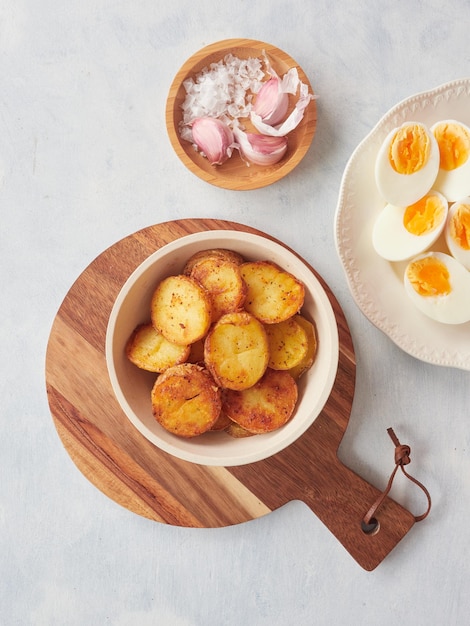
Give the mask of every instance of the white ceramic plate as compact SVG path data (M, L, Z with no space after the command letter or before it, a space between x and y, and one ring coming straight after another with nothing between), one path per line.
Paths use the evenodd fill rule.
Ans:
M201 232L186 236L166 245L148 257L129 277L117 297L109 319L106 340L106 355L108 370L113 389L122 409L134 426L152 443L167 452L183 460L205 465L231 466L249 463L264 459L282 450L299 438L309 427L320 413L329 397L336 376L339 354L339 342L336 318L329 299L320 282L307 265L299 257L282 245L262 236L236 231L223 230ZM236 439L223 432L213 432L189 439L178 437L163 429L152 416L150 394L156 375L138 369L126 358L125 347L130 334L138 324L149 320L151 297L158 282L166 276L180 273L185 263L196 251L218 247L235 250L250 260L271 260L293 274L304 283L306 290L303 312L315 322L318 340L318 348L314 365L298 380L299 396L294 415L285 426L268 434Z
M394 128L407 121L419 121L430 125L440 120L452 118L470 125L470 77L444 84L428 92L423 92L406 99L394 106L379 122L351 155L343 175L335 219L335 239L337 250L345 271L350 290L357 304L366 317L407 353L423 361L438 365L470 370L470 323L453 326L435 322L418 311L405 294L402 279L405 264L390 263L379 257L373 248L371 234L374 220L384 204L377 190L374 177L374 168L377 151L388 133ZM444 244L441 240L433 249L441 249Z

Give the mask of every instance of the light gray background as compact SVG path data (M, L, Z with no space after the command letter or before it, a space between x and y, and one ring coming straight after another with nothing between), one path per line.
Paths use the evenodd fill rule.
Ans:
M403 353L365 319L352 300L334 247L333 222L342 172L352 151L390 106L412 94L470 74L469 3L462 1L292 0L229 1L81 0L3 0L0 7L0 343L1 347L0 624L7 626L146 626L386 625L409 623L417 626L465 623L470 611L468 588L470 540L469 373L424 364ZM412 445L411 473L424 481L433 496L433 509L374 572L364 572L305 505L296 501L259 520L228 529L204 530L173 528L143 519L109 500L81 475L63 448L50 416L44 385L45 350L54 315L74 280L97 255L121 238L155 222L188 217L217 217L242 222L270 233L298 251L321 273L339 299L349 321L357 354L357 388L350 424L339 453L343 462L379 487L384 487L393 463L393 448L385 429L392 425L403 442ZM172 79L185 60L204 45L233 36L264 40L288 52L304 68L318 96L318 129L311 148L299 167L289 177L267 188L249 192L231 192L207 185L184 168L170 147L164 120L165 101ZM420 513L425 504L420 493L399 475L393 497Z

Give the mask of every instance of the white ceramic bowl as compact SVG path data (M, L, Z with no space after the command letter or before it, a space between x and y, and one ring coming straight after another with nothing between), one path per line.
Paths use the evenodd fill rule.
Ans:
M112 387L123 411L139 432L159 448L181 459L195 463L214 466L235 466L262 460L284 449L304 433L320 413L330 394L337 371L339 347L336 319L327 294L316 277L305 263L283 246L261 236L242 232L221 230L202 232L186 236L166 245L151 255L131 274L118 295L110 315L106 339L106 359ZM152 414L150 394L156 375L140 370L126 359L125 344L136 325L150 320L150 300L157 283L166 276L180 273L186 261L195 251L218 247L235 250L249 260L271 260L293 274L305 284L306 294L303 311L315 322L318 336L318 351L314 365L299 381L299 398L293 417L285 426L271 433L236 439L223 432L210 432L198 437L187 439L178 437L165 430L157 423Z

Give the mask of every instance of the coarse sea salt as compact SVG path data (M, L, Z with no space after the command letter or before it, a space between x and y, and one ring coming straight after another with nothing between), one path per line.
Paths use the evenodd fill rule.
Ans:
M249 117L251 112L253 95L257 94L261 88L265 73L262 68L262 61L258 58L241 59L230 53L217 63L213 63L203 69L193 78L188 78L183 84L186 94L182 107L183 115L180 125L180 134L183 139L193 142L190 124L198 117L212 117L217 118L229 124L236 120Z

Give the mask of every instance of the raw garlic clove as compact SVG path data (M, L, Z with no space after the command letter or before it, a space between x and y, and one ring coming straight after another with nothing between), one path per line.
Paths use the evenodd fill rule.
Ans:
M282 121L287 113L289 101L288 98L288 93L282 90L282 82L276 75L264 83L259 92L253 106L253 110L262 120L266 124L274 125Z
M208 160L213 165L221 165L231 156L234 145L234 138L232 130L223 122L219 119L208 117L196 118L192 124L191 129L193 140L199 150Z
M266 135L251 133L247 133L236 127L234 131L235 138L237 142L241 157L245 160L254 164L266 166L275 164L280 161L285 154L287 149L287 136L275 137Z
M260 133L277 137L285 136L290 132L295 129L303 118L305 109L311 101L316 97L308 92L308 86L299 81L300 89L299 97L293 110L284 122L277 126L270 125L264 122L259 115L252 111L251 116L251 121L255 127Z

